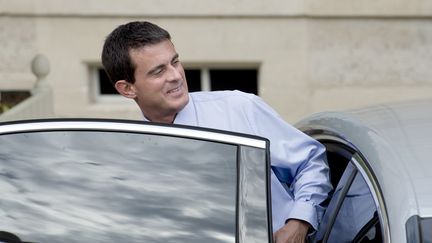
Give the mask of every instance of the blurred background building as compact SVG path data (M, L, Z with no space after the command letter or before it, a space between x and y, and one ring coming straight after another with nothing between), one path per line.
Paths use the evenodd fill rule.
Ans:
M35 113L27 113L27 117L49 116L62 117L101 117L141 119L141 114L134 102L114 94L101 68L100 54L105 37L117 26L133 20L146 20L156 23L170 32L185 68L191 90L239 89L258 94L288 121L293 122L308 114L325 110L342 110L380 103L432 97L432 1L424 0L365 0L361 1L347 0L236 0L225 0L213 1L191 0L174 1L166 0L74 0L0 0L0 81L1 103L9 97L31 97L37 93L34 89L35 84L50 90Z

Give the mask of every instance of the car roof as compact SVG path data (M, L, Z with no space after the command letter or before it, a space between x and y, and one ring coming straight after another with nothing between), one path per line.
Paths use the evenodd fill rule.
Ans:
M374 106L345 112L325 112L316 114L302 120L296 124L299 129L311 133L325 134L340 138L360 153L370 164L383 192L389 212L389 218L396 214L401 214L404 221L412 215L418 214L423 217L432 217L432 191L429 187L432 183L432 166L430 154L432 150L432 99Z

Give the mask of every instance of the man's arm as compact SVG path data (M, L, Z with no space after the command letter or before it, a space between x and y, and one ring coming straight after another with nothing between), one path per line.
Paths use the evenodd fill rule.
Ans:
M253 110L247 114L253 114L249 120L255 130L255 134L267 137L270 141L270 148L272 171L272 198L273 220L273 229L275 233L281 228L285 229L277 234L284 232L292 226L292 223L286 225L286 219L296 219L308 223L306 228L310 228L316 230L320 221L326 205L324 204L332 188L329 178L329 169L326 162L326 154L325 147L317 141L308 136L286 122L270 107L266 104L258 97L254 97L252 101L256 104L250 108Z

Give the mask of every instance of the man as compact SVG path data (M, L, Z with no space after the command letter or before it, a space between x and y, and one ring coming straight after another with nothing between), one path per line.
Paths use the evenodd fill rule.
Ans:
M267 137L271 142L271 156L272 172L271 179L274 239L276 243L285 242L304 242L306 237L307 233L317 228L324 209L321 204L325 201L331 188L328 177L328 168L325 162L325 151L322 145L302 133L283 121L276 113L257 96L236 91L203 92L189 93L184 70L168 32L158 26L148 22L131 22L115 29L107 38L103 47L102 58L103 66L118 92L126 98L134 99L142 111L145 120L153 122L182 124L214 128L252 134Z

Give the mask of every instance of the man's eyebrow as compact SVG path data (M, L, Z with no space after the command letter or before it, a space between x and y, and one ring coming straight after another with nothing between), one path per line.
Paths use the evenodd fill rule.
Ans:
M176 53L171 60L172 61L173 61L179 58L179 54L177 53Z
M156 72L157 72L157 70L165 67L165 64L160 64L153 68L148 71L147 74L152 74ZM171 60L171 62L172 62L177 59L179 58L179 54L177 53L176 53Z

